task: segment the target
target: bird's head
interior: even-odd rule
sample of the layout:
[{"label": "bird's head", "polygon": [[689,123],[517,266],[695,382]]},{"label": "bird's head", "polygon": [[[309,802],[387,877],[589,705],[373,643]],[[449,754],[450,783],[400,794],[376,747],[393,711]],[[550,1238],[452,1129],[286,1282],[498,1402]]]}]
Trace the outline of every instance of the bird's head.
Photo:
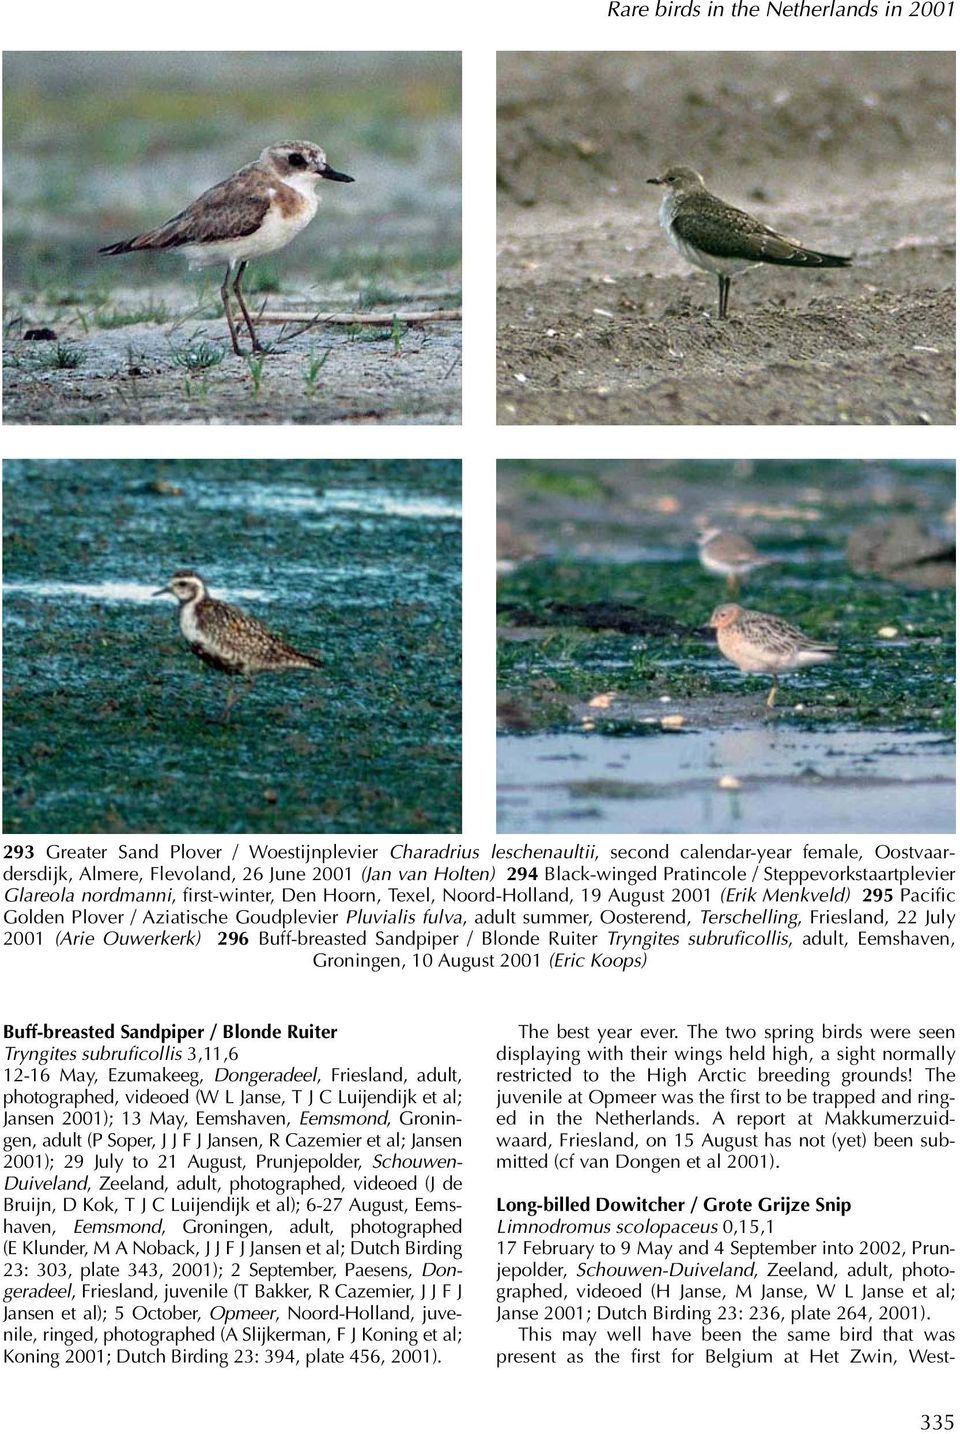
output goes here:
[{"label": "bird's head", "polygon": [[717,527],[702,526],[698,530],[696,540],[698,548],[701,548],[710,542],[721,534],[722,530]]},{"label": "bird's head", "polygon": [[735,603],[726,603],[715,608],[709,620],[708,626],[718,630],[725,628],[738,619],[744,611],[740,605]]},{"label": "bird's head", "polygon": [[153,597],[168,593],[175,596],[181,605],[205,597],[207,593],[206,585],[203,579],[195,572],[191,570],[178,570],[171,578],[167,585],[153,593]]},{"label": "bird's head", "polygon": [[335,170],[327,163],[325,152],[317,145],[306,141],[277,143],[264,149],[260,157],[260,163],[269,166],[282,180],[299,179],[314,183],[319,179],[348,183],[354,182],[353,177]]},{"label": "bird's head", "polygon": [[682,166],[671,166],[661,176],[648,179],[647,183],[668,187],[675,193],[683,193],[705,188],[703,177],[693,168]]}]

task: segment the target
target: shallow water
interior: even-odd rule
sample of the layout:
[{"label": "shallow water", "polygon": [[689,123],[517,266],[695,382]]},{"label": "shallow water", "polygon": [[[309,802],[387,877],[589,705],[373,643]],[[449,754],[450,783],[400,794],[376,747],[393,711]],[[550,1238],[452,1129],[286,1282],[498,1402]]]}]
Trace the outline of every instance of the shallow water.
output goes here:
[{"label": "shallow water", "polygon": [[[954,832],[954,753],[952,744],[937,736],[856,731],[804,732],[774,724],[618,738],[597,733],[548,733],[498,738],[498,829],[502,832],[544,832],[769,833]],[[720,787],[722,779],[737,786]]]}]

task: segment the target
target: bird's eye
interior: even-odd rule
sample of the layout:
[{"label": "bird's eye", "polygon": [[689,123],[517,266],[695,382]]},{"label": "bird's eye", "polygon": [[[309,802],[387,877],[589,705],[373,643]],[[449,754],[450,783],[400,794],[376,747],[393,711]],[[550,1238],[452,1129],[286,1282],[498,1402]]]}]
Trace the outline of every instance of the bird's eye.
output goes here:
[{"label": "bird's eye", "polygon": [[306,167],[307,162],[304,156],[300,152],[296,152],[289,155],[288,161],[291,166],[297,168],[302,168]]}]

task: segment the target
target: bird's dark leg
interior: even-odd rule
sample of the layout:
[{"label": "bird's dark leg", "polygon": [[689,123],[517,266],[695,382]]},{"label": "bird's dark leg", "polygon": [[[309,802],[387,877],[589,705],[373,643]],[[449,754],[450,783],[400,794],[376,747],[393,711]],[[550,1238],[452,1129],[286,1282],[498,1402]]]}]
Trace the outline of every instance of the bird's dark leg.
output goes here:
[{"label": "bird's dark leg", "polygon": [[236,355],[241,356],[242,352],[239,346],[234,318],[230,307],[229,296],[229,280],[232,266],[228,265],[220,291],[225,313],[227,319],[233,350]]},{"label": "bird's dark leg", "polygon": [[719,290],[718,317],[721,319],[726,319],[729,294],[731,280],[729,276],[718,275]]},{"label": "bird's dark leg", "polygon": [[227,694],[224,708],[220,716],[219,720],[222,724],[226,724],[229,720],[229,714],[236,700],[236,692],[233,677],[228,680]]},{"label": "bird's dark leg", "polygon": [[244,696],[252,692],[255,682],[255,674],[247,674],[247,687],[239,693],[235,689],[234,678],[230,678],[225,707],[220,719],[223,724],[227,723],[233,706]]},{"label": "bird's dark leg", "polygon": [[775,706],[778,689],[779,679],[778,675],[774,675],[773,684],[768,695],[766,706],[772,710]]},{"label": "bird's dark leg", "polygon": [[263,351],[242,294],[241,280],[248,261],[243,260],[239,265],[233,285],[233,289],[251,338],[253,352],[257,353]]}]

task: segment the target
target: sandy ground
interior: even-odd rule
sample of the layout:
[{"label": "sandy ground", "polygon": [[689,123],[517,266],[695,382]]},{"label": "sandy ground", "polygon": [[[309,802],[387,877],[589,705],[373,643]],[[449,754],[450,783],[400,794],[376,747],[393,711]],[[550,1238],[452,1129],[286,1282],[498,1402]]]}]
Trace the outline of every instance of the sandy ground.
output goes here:
[{"label": "sandy ground", "polygon": [[[501,423],[948,424],[954,421],[955,364],[953,127],[953,56],[861,54],[642,55],[573,53],[501,57],[499,124],[499,416]],[[714,276],[691,270],[665,241],[656,220],[660,193],[644,181],[673,162],[692,164],[718,193],[813,247],[856,255],[852,269],[810,273],[766,266],[733,280],[730,320],[717,321]]]},{"label": "sandy ground", "polygon": [[[83,331],[79,323],[57,323],[57,341],[35,341],[11,336],[5,348],[5,419],[16,423],[321,423],[447,424],[460,422],[461,325],[446,323],[405,330],[398,351],[386,329],[358,336],[337,328],[322,328],[294,338],[277,338],[277,328],[263,329],[264,341],[277,343],[267,356],[257,382],[247,360],[232,355],[224,319],[172,324],[137,323],[116,329]],[[202,341],[225,353],[221,363],[203,370],[184,366],[185,350],[194,349]],[[57,344],[65,344],[80,357],[76,368],[56,367]],[[309,366],[322,358],[323,368],[311,379]],[[180,300],[185,309],[190,298],[181,293]],[[438,308],[433,301],[416,307]]]}]

